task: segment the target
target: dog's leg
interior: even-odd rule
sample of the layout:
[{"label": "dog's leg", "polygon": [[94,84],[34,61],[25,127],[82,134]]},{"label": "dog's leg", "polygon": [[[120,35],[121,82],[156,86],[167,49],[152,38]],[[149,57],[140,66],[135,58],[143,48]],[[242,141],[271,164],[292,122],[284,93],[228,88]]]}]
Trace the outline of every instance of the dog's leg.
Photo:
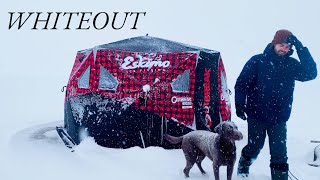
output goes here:
[{"label": "dog's leg", "polygon": [[213,170],[215,178],[215,180],[220,180],[219,175],[219,169],[220,165],[215,162],[213,162]]},{"label": "dog's leg", "polygon": [[230,162],[227,166],[227,180],[231,180],[232,178],[233,171],[234,167],[235,161]]},{"label": "dog's leg", "polygon": [[202,155],[202,151],[200,155],[198,155],[196,162],[197,165],[202,174],[206,174],[206,173],[203,169],[201,165],[201,163],[206,156],[203,154]]},{"label": "dog's leg", "polygon": [[189,144],[189,141],[184,141],[186,142],[182,142],[182,146],[181,147],[184,153],[186,161],[186,166],[183,171],[186,177],[189,177],[189,174],[190,170],[193,166],[196,161],[197,157],[197,147],[193,145]]},{"label": "dog's leg", "polygon": [[194,146],[182,146],[186,161],[186,166],[183,171],[186,177],[189,177],[189,173],[191,168],[192,168],[195,163],[197,158],[196,147]]},{"label": "dog's leg", "polygon": [[183,171],[185,175],[185,177],[189,177],[189,174],[190,170],[193,166],[196,161],[196,157],[191,157],[186,155],[186,166]]}]

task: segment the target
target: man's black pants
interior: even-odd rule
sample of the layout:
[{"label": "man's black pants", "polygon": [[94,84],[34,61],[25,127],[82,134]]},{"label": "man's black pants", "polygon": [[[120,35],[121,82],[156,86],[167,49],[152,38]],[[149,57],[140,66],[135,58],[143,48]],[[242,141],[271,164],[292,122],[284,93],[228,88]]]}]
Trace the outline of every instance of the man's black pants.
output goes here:
[{"label": "man's black pants", "polygon": [[266,123],[257,121],[250,118],[248,118],[248,144],[243,148],[242,153],[243,156],[251,159],[252,160],[256,159],[262,148],[263,148],[266,136],[268,133],[269,141],[269,145],[271,158],[270,163],[273,164],[287,164],[288,157],[287,156],[287,145],[286,147],[287,139],[287,127],[286,122],[282,122],[277,124]]}]

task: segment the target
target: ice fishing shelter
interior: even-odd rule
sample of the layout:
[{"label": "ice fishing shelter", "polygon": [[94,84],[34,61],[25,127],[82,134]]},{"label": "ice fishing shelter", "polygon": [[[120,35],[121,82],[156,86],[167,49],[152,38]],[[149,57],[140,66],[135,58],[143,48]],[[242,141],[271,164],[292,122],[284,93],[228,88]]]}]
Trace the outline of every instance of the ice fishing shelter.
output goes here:
[{"label": "ice fishing shelter", "polygon": [[227,87],[226,76],[220,53],[215,51],[148,36],[141,36],[115,42],[80,51],[77,53],[73,68],[66,88],[64,124],[63,128],[76,144],[79,144],[83,137],[88,135],[93,137],[97,143],[105,147],[124,148],[135,146],[145,147],[152,146],[160,146],[166,148],[176,148],[180,145],[172,145],[163,139],[163,134],[168,133],[176,136],[185,134],[196,129],[204,129],[211,130],[221,121],[229,120],[231,108],[229,98],[229,91]]}]

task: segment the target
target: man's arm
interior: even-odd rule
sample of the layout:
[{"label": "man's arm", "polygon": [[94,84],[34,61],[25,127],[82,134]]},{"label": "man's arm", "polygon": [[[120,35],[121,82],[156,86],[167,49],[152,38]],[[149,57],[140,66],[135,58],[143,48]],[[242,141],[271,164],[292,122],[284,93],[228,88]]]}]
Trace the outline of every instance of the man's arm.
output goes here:
[{"label": "man's arm", "polygon": [[256,63],[257,63],[254,59],[254,57],[253,57],[246,63],[239,76],[237,79],[235,86],[235,104],[240,104],[245,105],[246,103],[246,97],[248,93],[249,89],[252,85],[251,84],[253,83],[256,76]]},{"label": "man's arm", "polygon": [[300,62],[297,63],[295,69],[295,79],[299,81],[307,81],[315,79],[317,76],[317,69],[316,64],[311,55],[308,49],[309,48],[304,47],[303,49],[299,50],[297,50],[297,52]]},{"label": "man's arm", "polygon": [[294,45],[297,51],[298,56],[300,61],[295,63],[294,74],[295,79],[299,81],[307,81],[315,79],[317,76],[317,69],[316,64],[311,55],[308,49],[309,48],[304,47],[300,41],[293,35],[292,35],[288,38],[287,42],[290,44]]}]

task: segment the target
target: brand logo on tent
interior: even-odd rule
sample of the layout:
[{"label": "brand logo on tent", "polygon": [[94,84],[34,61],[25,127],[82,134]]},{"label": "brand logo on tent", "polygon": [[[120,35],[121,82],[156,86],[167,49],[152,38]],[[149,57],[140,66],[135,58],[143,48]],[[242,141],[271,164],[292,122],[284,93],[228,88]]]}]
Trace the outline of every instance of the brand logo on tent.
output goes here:
[{"label": "brand logo on tent", "polygon": [[204,105],[202,106],[206,107],[204,106],[209,106],[210,100],[210,75],[211,69],[205,68],[204,77]]},{"label": "brand logo on tent", "polygon": [[151,54],[147,56],[142,56],[138,54],[136,56],[136,60],[134,57],[130,56],[125,57],[123,60],[123,61],[120,59],[116,59],[119,61],[124,63],[121,64],[121,68],[126,69],[146,68],[149,70],[154,67],[162,67],[164,68],[170,66],[170,61],[162,61],[162,55],[160,55],[155,57],[154,58],[155,54]]},{"label": "brand logo on tent", "polygon": [[192,102],[191,97],[178,97],[174,96],[171,98],[171,102],[174,104],[178,102],[182,102],[182,109],[188,109],[192,108]]},{"label": "brand logo on tent", "polygon": [[210,75],[211,69],[205,68],[204,77],[204,104],[203,104],[205,116],[206,125],[209,129],[210,128],[212,124],[212,120],[211,120],[209,104],[211,99],[210,98]]}]

